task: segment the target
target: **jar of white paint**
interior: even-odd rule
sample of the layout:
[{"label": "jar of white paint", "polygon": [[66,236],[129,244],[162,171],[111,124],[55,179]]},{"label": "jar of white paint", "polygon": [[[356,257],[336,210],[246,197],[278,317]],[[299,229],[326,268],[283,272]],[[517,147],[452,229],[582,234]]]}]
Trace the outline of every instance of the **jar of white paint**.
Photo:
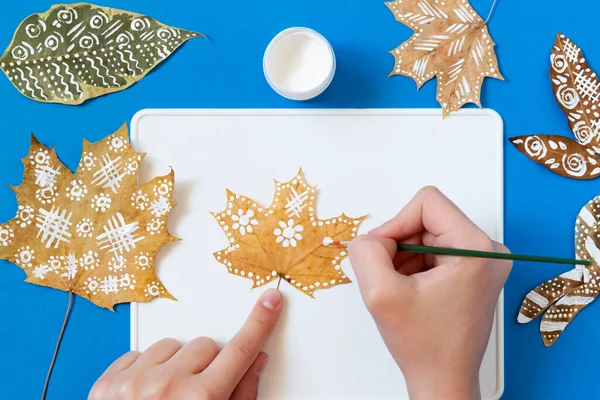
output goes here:
[{"label": "jar of white paint", "polygon": [[322,35],[311,29],[302,27],[292,27],[284,30],[275,36],[269,44],[265,52],[263,60],[263,70],[268,83],[281,96],[294,100],[306,100],[316,97],[326,89],[332,81],[336,67],[335,55],[333,49],[329,43]]}]

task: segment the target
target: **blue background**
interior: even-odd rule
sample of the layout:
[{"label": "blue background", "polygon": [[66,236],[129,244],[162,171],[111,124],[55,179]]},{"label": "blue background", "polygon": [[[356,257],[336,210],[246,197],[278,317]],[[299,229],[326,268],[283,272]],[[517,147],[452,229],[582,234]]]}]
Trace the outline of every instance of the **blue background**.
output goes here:
[{"label": "blue background", "polygon": [[[211,38],[191,40],[142,81],[128,90],[105,96],[76,107],[33,102],[17,92],[5,77],[0,77],[0,221],[8,220],[16,213],[16,197],[6,185],[19,185],[23,171],[20,158],[26,155],[32,131],[45,145],[54,145],[63,161],[73,169],[79,161],[82,138],[94,141],[105,137],[143,108],[264,107],[439,107],[434,97],[436,82],[429,82],[417,93],[414,81],[404,77],[387,78],[394,60],[388,52],[410,36],[411,31],[396,21],[381,1],[354,0],[349,2],[314,0],[291,1],[271,0],[250,1],[232,0],[127,1],[109,0],[101,5],[147,14],[167,24],[204,33]],[[553,98],[548,74],[550,49],[559,30],[583,48],[592,67],[600,68],[600,48],[595,41],[600,2],[573,0],[564,9],[546,2],[500,0],[489,26],[505,81],[486,79],[482,99],[483,105],[499,112],[505,121],[505,137],[530,133],[554,133],[570,136],[567,122]],[[600,349],[594,342],[600,335],[600,307],[597,302],[587,307],[552,348],[544,348],[538,331],[539,321],[520,326],[515,319],[523,296],[534,286],[566,270],[558,265],[516,264],[506,286],[506,374],[504,399],[532,399],[591,398],[597,391],[594,384]],[[582,206],[600,192],[600,180],[581,182],[560,177],[531,162],[506,142],[505,169],[505,241],[511,251],[572,257],[574,219]],[[14,265],[0,261],[0,400],[39,398],[67,302],[67,293],[23,283],[24,273]],[[129,305],[118,306],[114,314],[77,297],[49,389],[49,399],[84,399],[94,381],[113,360],[129,349]],[[265,82],[262,71],[262,54],[271,38],[282,29],[292,26],[308,26],[322,33],[333,44],[338,62],[337,74],[330,88],[316,100],[300,104],[280,98]],[[19,22],[31,13],[47,11],[52,2],[37,0],[4,2],[0,7],[0,44],[7,47]],[[474,7],[485,17],[493,0],[471,0]],[[472,151],[489,151],[471,142]]]}]

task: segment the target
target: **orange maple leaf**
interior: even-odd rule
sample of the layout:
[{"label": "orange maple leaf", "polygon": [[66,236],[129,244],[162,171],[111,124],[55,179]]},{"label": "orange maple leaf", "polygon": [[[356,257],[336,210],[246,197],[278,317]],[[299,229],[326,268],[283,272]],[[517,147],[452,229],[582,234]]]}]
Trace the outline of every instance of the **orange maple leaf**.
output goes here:
[{"label": "orange maple leaf", "polygon": [[114,304],[134,301],[143,302],[158,297],[174,299],[159,281],[153,268],[157,251],[166,243],[177,239],[169,234],[166,227],[169,212],[174,205],[171,200],[175,174],[158,177],[139,187],[135,184],[143,155],[135,152],[129,144],[127,128],[124,124],[117,132],[96,143],[84,142],[82,158],[76,173],[72,173],[58,158],[54,149],[48,149],[32,137],[29,155],[22,160],[25,166],[23,183],[13,189],[17,196],[18,208],[15,218],[0,226],[0,257],[20,266],[27,275],[26,282],[74,293],[89,300],[99,306],[112,309]]},{"label": "orange maple leaf", "polygon": [[214,253],[215,258],[227,268],[229,272],[252,280],[254,289],[280,277],[302,292],[312,297],[315,290],[324,289],[351,282],[341,268],[341,263],[347,256],[346,247],[329,245],[334,241],[349,241],[356,236],[360,225],[366,216],[354,218],[342,214],[337,217],[325,220],[317,219],[315,203],[315,187],[306,184],[301,171],[288,182],[275,182],[275,191],[272,203],[268,208],[263,208],[253,200],[227,190],[227,206],[222,212],[212,213],[229,239],[229,247]]}]

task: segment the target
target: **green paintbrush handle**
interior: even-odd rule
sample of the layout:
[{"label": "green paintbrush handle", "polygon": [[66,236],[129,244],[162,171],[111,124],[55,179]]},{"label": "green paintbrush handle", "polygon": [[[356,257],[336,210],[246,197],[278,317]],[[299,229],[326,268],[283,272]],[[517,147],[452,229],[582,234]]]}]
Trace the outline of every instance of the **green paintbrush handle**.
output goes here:
[{"label": "green paintbrush handle", "polygon": [[405,252],[427,254],[445,255],[471,257],[481,258],[513,260],[518,261],[525,261],[549,263],[575,265],[591,265],[591,261],[587,260],[582,260],[558,258],[537,256],[514,254],[493,252],[470,250],[438,247],[402,244],[398,244],[398,251]]}]

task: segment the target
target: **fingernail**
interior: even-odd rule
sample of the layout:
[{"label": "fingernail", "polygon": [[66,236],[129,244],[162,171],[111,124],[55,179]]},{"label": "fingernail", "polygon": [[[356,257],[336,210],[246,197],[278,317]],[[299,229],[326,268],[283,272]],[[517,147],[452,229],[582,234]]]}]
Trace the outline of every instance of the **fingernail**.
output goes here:
[{"label": "fingernail", "polygon": [[266,366],[269,360],[269,359],[268,355],[264,354],[263,358],[257,367],[256,371],[257,375],[260,375],[262,373]]},{"label": "fingernail", "polygon": [[268,309],[274,309],[279,306],[280,302],[281,304],[282,297],[281,293],[277,290],[273,289],[268,289],[262,296],[262,300],[261,300],[264,307]]}]

